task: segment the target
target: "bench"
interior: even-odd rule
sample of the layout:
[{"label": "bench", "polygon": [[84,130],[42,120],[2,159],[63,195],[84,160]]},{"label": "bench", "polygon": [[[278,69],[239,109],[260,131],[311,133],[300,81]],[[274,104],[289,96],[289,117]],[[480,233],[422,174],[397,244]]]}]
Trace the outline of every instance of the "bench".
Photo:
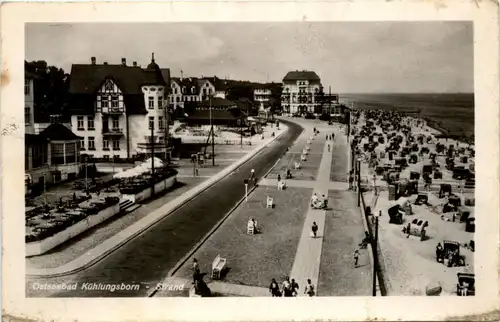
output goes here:
[{"label": "bench", "polygon": [[277,183],[279,184],[277,186],[278,190],[284,190],[286,188],[286,184],[284,180]]},{"label": "bench", "polygon": [[267,195],[266,208],[273,208],[273,202],[274,204],[273,198],[272,198],[268,196]]},{"label": "bench", "polygon": [[300,163],[299,162],[295,162],[294,165],[294,169],[296,170],[300,169]]},{"label": "bench", "polygon": [[212,267],[212,279],[220,279],[221,272],[224,268],[226,264],[226,259],[221,257],[222,256],[218,255],[217,256],[213,262]]}]

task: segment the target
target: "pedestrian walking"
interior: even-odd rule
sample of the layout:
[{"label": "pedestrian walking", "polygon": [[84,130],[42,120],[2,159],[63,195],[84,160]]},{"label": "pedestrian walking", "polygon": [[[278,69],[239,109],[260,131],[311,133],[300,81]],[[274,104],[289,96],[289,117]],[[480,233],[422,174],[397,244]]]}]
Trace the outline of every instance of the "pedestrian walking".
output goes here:
[{"label": "pedestrian walking", "polygon": [[284,297],[292,297],[292,292],[290,280],[288,276],[284,278],[285,279],[282,284],[282,292]]},{"label": "pedestrian walking", "polygon": [[291,282],[292,296],[295,297],[298,295],[299,286],[297,282],[296,283],[295,279],[292,279]]},{"label": "pedestrian walking", "polygon": [[360,255],[359,250],[360,249],[356,248],[353,255],[354,262],[354,266],[357,267],[358,267],[358,263],[359,257]]},{"label": "pedestrian walking", "polygon": [[326,140],[329,140],[329,137],[327,133],[326,138]]},{"label": "pedestrian walking", "polygon": [[275,279],[276,278],[272,278],[272,280],[269,289],[272,296],[273,297],[281,297],[281,293],[279,289],[279,286]]},{"label": "pedestrian walking", "polygon": [[313,222],[312,229],[312,237],[315,238],[317,237],[318,226],[317,226],[316,222]]},{"label": "pedestrian walking", "polygon": [[335,136],[336,135],[332,134],[332,140],[334,140]]},{"label": "pedestrian walking", "polygon": [[328,199],[324,194],[323,196],[323,206],[325,210],[328,209]]},{"label": "pedestrian walking", "polygon": [[314,286],[309,278],[307,281],[307,284],[305,288],[304,294],[306,294],[312,297],[315,295]]},{"label": "pedestrian walking", "polygon": [[330,144],[328,144],[328,152],[330,152]]},{"label": "pedestrian walking", "polygon": [[278,184],[281,180],[281,177],[279,173],[277,176],[277,178]]}]

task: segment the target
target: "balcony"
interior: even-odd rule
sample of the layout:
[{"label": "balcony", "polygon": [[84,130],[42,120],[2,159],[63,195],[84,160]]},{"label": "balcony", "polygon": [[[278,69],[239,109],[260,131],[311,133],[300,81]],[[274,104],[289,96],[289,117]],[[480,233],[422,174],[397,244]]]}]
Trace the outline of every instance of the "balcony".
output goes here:
[{"label": "balcony", "polygon": [[120,128],[107,128],[109,129],[104,128],[102,131],[102,134],[105,136],[117,136],[119,137],[124,135],[123,130]]},{"label": "balcony", "polygon": [[124,113],[124,108],[114,107],[102,107],[101,109],[101,113],[103,114],[116,115],[120,115]]}]

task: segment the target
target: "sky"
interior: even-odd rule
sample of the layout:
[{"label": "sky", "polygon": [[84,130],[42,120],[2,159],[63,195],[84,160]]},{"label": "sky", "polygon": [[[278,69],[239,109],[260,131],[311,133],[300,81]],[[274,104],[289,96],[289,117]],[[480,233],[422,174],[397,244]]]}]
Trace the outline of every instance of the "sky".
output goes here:
[{"label": "sky", "polygon": [[270,23],[257,22],[253,23],[134,23],[26,24],[25,60],[44,60],[69,72],[72,64],[89,64],[92,56],[96,57],[98,63],[120,64],[122,56],[130,66],[134,60],[144,67],[150,62],[152,51],[160,68],[170,68],[172,76],[179,77],[182,69],[184,77],[216,76],[223,78],[263,82],[268,81],[280,82],[289,70],[313,70],[319,75],[326,90],[330,87],[333,93],[442,93],[473,92],[473,27],[471,22],[288,22]]}]

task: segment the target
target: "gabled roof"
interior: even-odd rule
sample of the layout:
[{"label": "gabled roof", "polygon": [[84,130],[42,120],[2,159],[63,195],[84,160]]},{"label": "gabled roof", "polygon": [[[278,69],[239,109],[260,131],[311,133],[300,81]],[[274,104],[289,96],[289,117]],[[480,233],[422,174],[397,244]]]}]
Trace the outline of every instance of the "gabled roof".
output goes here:
[{"label": "gabled roof", "polygon": [[299,80],[310,81],[308,82],[315,83],[320,83],[321,81],[318,75],[313,71],[307,71],[303,70],[305,71],[292,71],[288,72],[286,76],[283,78],[283,82],[286,83],[294,83]]},{"label": "gabled roof", "polygon": [[205,100],[201,102],[199,106],[207,108],[211,106],[213,108],[223,109],[227,109],[233,107],[237,107],[238,105],[237,103],[224,98],[216,97],[214,97],[209,100]]},{"label": "gabled roof", "polygon": [[102,84],[107,78],[111,78],[117,83],[124,95],[131,94],[142,94],[141,87],[146,81],[144,70],[139,67],[116,65],[100,65],[78,64],[73,64],[71,71],[69,93],[72,94],[96,94]]},{"label": "gabled roof", "polygon": [[215,76],[213,77],[208,77],[202,78],[207,81],[208,81],[214,86],[216,91],[226,91],[228,86],[227,87],[227,82]]},{"label": "gabled roof", "polygon": [[38,135],[42,138],[45,138],[52,141],[60,141],[75,140],[79,140],[83,138],[76,135],[69,129],[65,126],[59,123],[56,123],[49,126]]}]

